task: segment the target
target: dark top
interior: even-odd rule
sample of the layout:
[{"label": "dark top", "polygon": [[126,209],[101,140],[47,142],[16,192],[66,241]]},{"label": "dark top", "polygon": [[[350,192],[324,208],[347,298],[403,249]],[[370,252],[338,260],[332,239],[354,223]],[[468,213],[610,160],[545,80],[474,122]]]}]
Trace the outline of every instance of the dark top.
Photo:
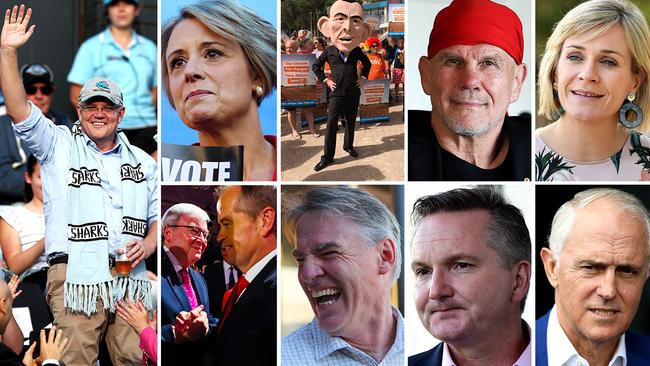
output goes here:
[{"label": "dark top", "polygon": [[346,61],[343,61],[343,56],[336,47],[330,46],[325,49],[312,66],[312,68],[319,81],[324,81],[327,77],[324,71],[325,62],[329,64],[332,72],[332,78],[337,87],[331,92],[330,96],[344,96],[353,93],[358,93],[359,89],[356,84],[357,78],[357,62],[361,62],[363,65],[361,76],[367,79],[371,66],[371,62],[359,47],[354,48],[350,53]]},{"label": "dark top", "polygon": [[[0,343],[0,366],[23,366],[22,357],[16,354],[9,348],[5,344]],[[48,363],[50,362],[42,364],[44,365],[42,366],[55,365],[54,363]]]},{"label": "dark top", "polygon": [[461,159],[440,147],[431,124],[431,111],[408,111],[409,123],[409,146],[408,179],[412,181],[500,181],[504,180],[521,181],[530,178],[531,151],[530,138],[531,128],[530,117],[506,117],[503,126],[503,132],[509,136],[509,148],[504,162],[499,166],[493,169],[482,169]]},{"label": "dark top", "polygon": [[442,362],[443,350],[444,344],[441,342],[433,348],[427,351],[408,357],[408,366],[441,366]]},{"label": "dark top", "polygon": [[255,277],[234,304],[231,311],[218,332],[213,332],[213,349],[215,353],[215,358],[213,366],[232,365],[261,366],[276,366],[276,325],[277,293],[277,258],[273,257]]}]

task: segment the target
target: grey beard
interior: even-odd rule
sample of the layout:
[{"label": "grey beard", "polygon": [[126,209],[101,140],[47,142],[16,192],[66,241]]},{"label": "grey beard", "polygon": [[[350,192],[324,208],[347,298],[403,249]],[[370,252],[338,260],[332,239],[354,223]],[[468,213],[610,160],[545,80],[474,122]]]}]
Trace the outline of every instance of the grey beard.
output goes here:
[{"label": "grey beard", "polygon": [[487,124],[475,127],[470,127],[464,126],[456,121],[450,119],[445,116],[442,116],[442,120],[444,125],[450,130],[456,134],[460,136],[471,137],[476,137],[481,136],[485,134],[495,128],[498,123],[496,122],[488,122]]}]

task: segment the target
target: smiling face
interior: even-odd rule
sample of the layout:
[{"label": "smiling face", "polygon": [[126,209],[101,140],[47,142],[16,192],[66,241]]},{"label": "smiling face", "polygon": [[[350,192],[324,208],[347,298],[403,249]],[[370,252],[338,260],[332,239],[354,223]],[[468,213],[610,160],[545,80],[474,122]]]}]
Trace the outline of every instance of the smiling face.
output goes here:
[{"label": "smiling face", "polygon": [[526,74],[525,64],[516,65],[513,59],[503,50],[493,45],[482,44],[478,45],[457,45],[446,48],[440,51],[430,59],[422,57],[419,63],[422,86],[425,93],[431,96],[432,112],[433,117],[441,122],[455,134],[465,136],[480,136],[502,125],[510,103],[518,100],[522,84]]},{"label": "smiling face", "polygon": [[318,22],[318,29],[327,37],[329,37],[333,45],[340,51],[345,53],[349,53],[369,36],[370,32],[370,26],[364,22],[364,11],[361,5],[355,2],[347,2],[342,0],[338,0],[331,6],[329,18],[325,17],[320,18]]},{"label": "smiling face", "polygon": [[220,227],[217,239],[221,242],[222,248],[222,254],[224,249],[234,254],[232,259],[229,262],[245,273],[266,254],[264,247],[261,242],[261,232],[262,228],[260,218],[253,218],[245,213],[238,210],[238,199],[242,188],[235,186],[224,191],[219,198],[217,208]]},{"label": "smiling face", "polygon": [[257,109],[257,102],[253,92],[255,82],[241,47],[237,42],[226,39],[212,32],[200,22],[195,19],[185,19],[178,23],[170,37],[165,58],[169,80],[169,86],[175,108],[183,122],[189,127],[199,131],[208,131],[236,122],[251,111]]},{"label": "smiling face", "polygon": [[33,87],[34,93],[32,94],[27,94],[27,98],[31,101],[40,109],[43,114],[48,114],[50,110],[52,97],[51,92],[47,93],[43,91],[51,91],[53,87],[42,82],[36,82],[31,84],[32,89]]},{"label": "smiling face", "polygon": [[207,242],[205,237],[201,235],[194,235],[192,229],[186,226],[196,227],[204,232],[208,232],[207,223],[200,219],[183,215],[177,220],[175,224],[163,227],[164,243],[184,268],[191,266],[199,260],[207,246]]},{"label": "smiling face", "polygon": [[576,213],[575,222],[561,252],[559,267],[547,257],[544,261],[547,276],[555,290],[555,298],[559,323],[573,344],[581,345],[597,343],[617,343],[619,338],[628,328],[636,313],[648,274],[648,238],[644,222],[638,218],[632,219],[630,215],[605,200],[601,199],[593,202]]},{"label": "smiling face", "polygon": [[[106,151],[115,146],[116,130],[124,115],[125,109],[122,107],[117,107],[106,99],[97,96],[77,105],[77,111],[82,129],[87,136],[96,143],[100,151]],[[94,111],[93,108],[101,108],[101,110]]]},{"label": "smiling face", "polygon": [[425,217],[417,229],[412,246],[412,262],[411,267],[415,275],[415,304],[421,320],[426,329],[435,337],[456,346],[471,344],[491,336],[507,317],[519,316],[519,303],[512,301],[515,275],[504,267],[496,251],[486,245],[486,230],[491,221],[489,213],[483,209],[449,213],[437,213]]},{"label": "smiling face", "polygon": [[637,90],[643,78],[640,74],[634,74],[632,70],[633,59],[622,26],[618,25],[596,38],[589,39],[588,35],[567,38],[563,44],[555,75],[559,100],[567,116],[579,121],[586,121],[604,118],[614,121],[618,120],[618,111],[629,93]]},{"label": "smiling face", "polygon": [[311,305],[319,326],[331,336],[347,337],[365,329],[372,332],[367,326],[373,315],[373,308],[388,301],[380,273],[380,249],[376,246],[369,246],[359,234],[361,227],[345,218],[318,211],[311,211],[303,215],[298,222],[296,232],[297,242],[293,254],[298,264],[298,279]]}]

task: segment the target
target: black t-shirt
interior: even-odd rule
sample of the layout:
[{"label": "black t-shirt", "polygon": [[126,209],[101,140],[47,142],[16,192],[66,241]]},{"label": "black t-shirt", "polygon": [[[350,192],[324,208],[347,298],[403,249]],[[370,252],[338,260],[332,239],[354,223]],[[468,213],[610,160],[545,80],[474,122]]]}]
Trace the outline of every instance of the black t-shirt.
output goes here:
[{"label": "black t-shirt", "polygon": [[503,163],[495,169],[481,169],[441,148],[431,124],[431,111],[424,111],[408,110],[408,121],[409,134],[408,179],[412,181],[520,181],[531,178],[531,123],[529,117],[506,117],[503,126],[503,133],[509,137],[509,145],[507,155]]},{"label": "black t-shirt", "polygon": [[484,169],[476,166],[468,162],[441,148],[441,159],[442,179],[446,181],[499,181],[512,179],[512,166],[513,162],[512,155],[512,150],[509,150],[505,159],[502,164],[493,169]]}]

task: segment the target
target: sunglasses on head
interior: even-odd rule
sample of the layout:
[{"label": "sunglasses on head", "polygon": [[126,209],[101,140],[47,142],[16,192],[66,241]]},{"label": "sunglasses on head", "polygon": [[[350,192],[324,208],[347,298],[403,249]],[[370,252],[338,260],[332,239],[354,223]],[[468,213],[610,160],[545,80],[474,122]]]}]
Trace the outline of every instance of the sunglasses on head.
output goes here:
[{"label": "sunglasses on head", "polygon": [[31,95],[32,95],[36,94],[38,90],[44,95],[51,95],[53,92],[53,88],[50,86],[44,85],[46,86],[41,86],[27,85],[25,88],[26,94]]}]

